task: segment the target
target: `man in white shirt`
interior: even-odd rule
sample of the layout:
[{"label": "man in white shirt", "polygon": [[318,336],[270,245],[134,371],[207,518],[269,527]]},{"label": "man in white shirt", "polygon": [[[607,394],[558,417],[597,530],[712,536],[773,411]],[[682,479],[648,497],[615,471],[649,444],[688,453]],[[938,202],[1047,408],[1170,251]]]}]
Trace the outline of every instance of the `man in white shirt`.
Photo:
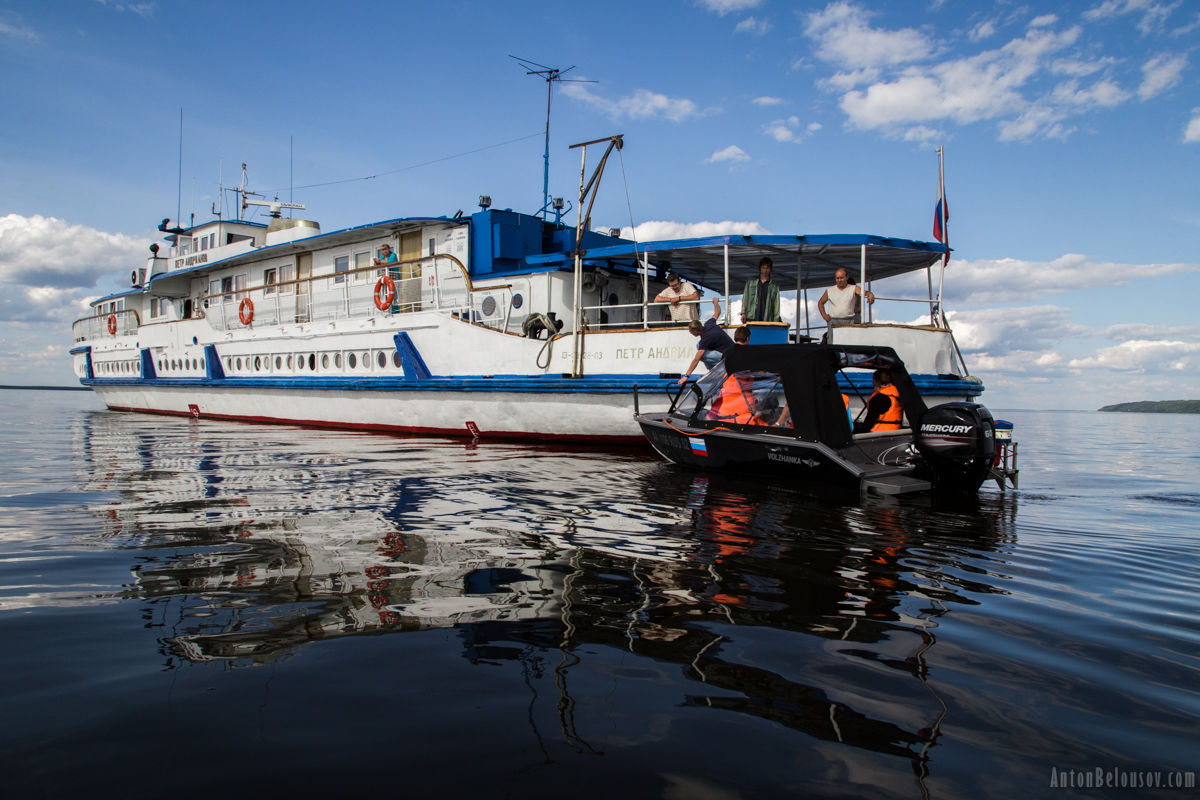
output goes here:
[{"label": "man in white shirt", "polygon": [[[833,325],[850,324],[854,323],[856,299],[859,295],[864,296],[869,304],[874,304],[874,294],[868,290],[864,293],[860,287],[849,284],[849,273],[842,267],[835,272],[835,285],[824,292],[818,302],[818,310],[828,326],[826,341],[830,343]],[[829,311],[825,310],[828,303]]]},{"label": "man in white shirt", "polygon": [[698,303],[700,299],[700,295],[694,286],[682,281],[679,275],[672,272],[667,275],[668,287],[658,294],[655,298],[655,302],[664,303],[670,303],[671,321],[685,323],[699,319]]}]

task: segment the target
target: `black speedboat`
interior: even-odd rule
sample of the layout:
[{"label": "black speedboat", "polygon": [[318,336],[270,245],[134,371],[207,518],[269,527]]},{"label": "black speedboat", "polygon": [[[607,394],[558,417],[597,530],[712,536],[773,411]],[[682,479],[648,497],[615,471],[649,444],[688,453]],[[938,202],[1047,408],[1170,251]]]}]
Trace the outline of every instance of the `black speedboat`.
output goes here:
[{"label": "black speedboat", "polygon": [[[713,470],[753,473],[895,494],[932,489],[975,493],[986,479],[993,478],[1003,489],[1006,479],[1016,486],[1015,444],[1006,438],[997,444],[996,424],[987,408],[974,402],[952,402],[928,408],[893,348],[843,345],[747,345],[732,347],[719,365],[675,394],[668,412],[645,415],[635,411],[636,418],[652,446],[664,457],[677,464]],[[849,370],[889,370],[904,414],[897,430],[853,433],[848,408],[868,403],[845,372]]]}]

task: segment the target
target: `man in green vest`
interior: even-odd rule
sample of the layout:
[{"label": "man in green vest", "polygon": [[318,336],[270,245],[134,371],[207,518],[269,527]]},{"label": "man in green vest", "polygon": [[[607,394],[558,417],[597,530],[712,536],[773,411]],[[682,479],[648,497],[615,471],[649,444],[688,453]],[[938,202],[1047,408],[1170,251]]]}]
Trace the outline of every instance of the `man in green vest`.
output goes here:
[{"label": "man in green vest", "polygon": [[746,282],[743,291],[741,317],[743,322],[781,322],[780,309],[780,288],[772,279],[773,261],[768,257],[763,257],[760,261],[758,278]]}]

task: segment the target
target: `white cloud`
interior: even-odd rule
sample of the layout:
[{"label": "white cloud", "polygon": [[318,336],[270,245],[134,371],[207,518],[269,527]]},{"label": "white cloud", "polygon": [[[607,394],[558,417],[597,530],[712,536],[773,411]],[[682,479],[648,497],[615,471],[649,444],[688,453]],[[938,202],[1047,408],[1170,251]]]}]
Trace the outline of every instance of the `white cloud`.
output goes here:
[{"label": "white cloud", "polygon": [[703,163],[711,163],[729,161],[736,163],[749,161],[750,157],[739,147],[735,145],[731,145],[715,152]]},{"label": "white cloud", "polygon": [[758,223],[749,221],[739,222],[729,220],[720,222],[681,223],[673,221],[649,221],[638,224],[632,231],[639,243],[689,238],[717,236],[730,234],[745,235],[765,235],[770,233]]},{"label": "white cloud", "polygon": [[120,0],[97,0],[97,2],[106,7],[118,12],[129,11],[143,17],[151,17],[155,4],[154,2],[139,2],[135,3],[125,2],[120,2]]},{"label": "white cloud", "polygon": [[978,42],[993,35],[997,30],[995,22],[991,20],[986,20],[979,23],[968,32],[968,38],[973,42]]},{"label": "white cloud", "polygon": [[683,98],[672,98],[662,94],[639,88],[631,95],[615,100],[611,100],[592,93],[585,84],[575,83],[563,84],[562,92],[573,99],[587,103],[616,121],[626,118],[632,119],[663,118],[677,122],[709,112],[701,112],[693,101]]},{"label": "white cloud", "polygon": [[800,130],[801,120],[796,116],[792,116],[786,119],[775,120],[764,127],[764,132],[779,142],[790,142],[798,144],[802,142],[805,137],[810,136],[822,127],[820,123],[810,123],[804,130]]},{"label": "white cloud", "polygon": [[1200,108],[1196,108],[1192,110],[1193,116],[1186,127],[1183,141],[1186,143],[1193,143],[1200,142]]},{"label": "white cloud", "polygon": [[1147,100],[1175,86],[1180,82],[1183,69],[1188,65],[1187,55],[1172,55],[1168,53],[1163,53],[1145,63],[1141,68],[1144,76],[1143,80],[1137,91],[1139,97],[1143,100]]},{"label": "white cloud", "polygon": [[1028,27],[1032,28],[1039,27],[1045,27],[1053,25],[1059,21],[1059,17],[1056,15],[1051,13],[1035,17],[1028,23]]},{"label": "white cloud", "polygon": [[[1030,301],[1079,289],[1121,285],[1132,281],[1200,271],[1200,264],[1133,264],[1096,262],[1083,255],[1068,254],[1052,261],[1029,261],[1011,258],[969,261],[952,259],[946,271],[945,296],[948,306],[983,306],[1018,301]],[[898,296],[924,296],[926,289],[925,276],[918,272],[897,279],[897,292],[917,293]]]},{"label": "white cloud", "polygon": [[[1082,30],[1077,26],[1061,32],[1033,26],[1024,36],[1013,40],[998,49],[929,66],[910,66],[901,70],[893,80],[876,82],[862,90],[847,91],[839,101],[852,126],[861,130],[878,130],[889,136],[904,137],[910,127],[944,119],[963,124],[999,118],[1000,140],[1029,139],[1035,136],[1064,137],[1071,131],[1061,124],[1065,118],[1099,108],[1111,108],[1130,97],[1118,84],[1106,78],[1084,88],[1076,81],[1065,82],[1031,101],[1021,91],[1044,67],[1049,56],[1075,44]],[[840,73],[824,81],[829,86],[848,83],[850,76]]]},{"label": "white cloud", "polygon": [[817,55],[824,60],[851,69],[896,65],[923,59],[933,50],[933,45],[924,34],[912,28],[887,30],[870,27],[868,23],[871,13],[845,0],[828,4],[824,10],[807,14],[805,33],[818,42]]},{"label": "white cloud", "polygon": [[1164,340],[1128,340],[1115,346],[1100,348],[1095,355],[1069,361],[1068,366],[1074,368],[1102,368],[1120,371],[1144,372],[1149,371],[1181,371],[1194,372],[1200,370],[1200,343]]},{"label": "white cloud", "polygon": [[764,106],[778,105],[783,103],[784,101],[780,98],[768,96],[764,96],[753,99],[752,103]]},{"label": "white cloud", "polygon": [[1083,17],[1090,21],[1107,20],[1131,13],[1138,13],[1142,15],[1137,27],[1144,34],[1152,33],[1158,30],[1175,9],[1181,4],[1182,0],[1177,0],[1173,3],[1163,3],[1152,0],[1106,0],[1100,5],[1084,12]]},{"label": "white cloud", "polygon": [[914,141],[925,144],[937,139],[943,139],[947,136],[943,131],[926,127],[922,125],[913,127],[906,130],[903,135],[904,141]]},{"label": "white cloud", "polygon": [[697,0],[697,4],[722,16],[727,14],[741,11],[756,7],[761,4],[761,0]]},{"label": "white cloud", "polygon": [[1115,58],[1106,57],[1089,61],[1083,61],[1076,59],[1056,59],[1049,67],[1051,73],[1069,75],[1075,77],[1085,77],[1117,63]]},{"label": "white cloud", "polygon": [[848,91],[859,85],[874,83],[880,77],[881,71],[876,68],[865,68],[848,72],[840,71],[829,77],[817,80],[817,86],[825,90],[838,91]]},{"label": "white cloud", "polygon": [[760,20],[753,16],[750,16],[738,23],[735,29],[735,33],[749,33],[761,36],[766,34],[773,27],[769,20],[765,19]]},{"label": "white cloud", "polygon": [[118,272],[124,272],[144,262],[150,240],[123,235],[106,233],[79,225],[71,225],[60,219],[35,215],[28,218],[15,213],[0,218],[0,283],[13,283],[36,287],[78,288],[94,286],[99,278]]},{"label": "white cloud", "polygon": [[31,43],[37,44],[42,41],[41,36],[35,31],[29,27],[4,21],[0,18],[0,34],[4,34],[19,39],[23,39]]}]

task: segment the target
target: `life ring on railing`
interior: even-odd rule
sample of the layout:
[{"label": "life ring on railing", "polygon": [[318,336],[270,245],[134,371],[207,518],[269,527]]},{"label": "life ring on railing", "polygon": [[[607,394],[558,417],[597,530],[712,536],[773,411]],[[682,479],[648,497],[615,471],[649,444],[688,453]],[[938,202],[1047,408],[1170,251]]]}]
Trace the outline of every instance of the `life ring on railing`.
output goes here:
[{"label": "life ring on railing", "polygon": [[254,317],[254,305],[249,297],[243,298],[239,306],[239,319],[243,325],[250,325]]},{"label": "life ring on railing", "polygon": [[375,286],[374,293],[374,301],[377,308],[382,311],[389,310],[395,299],[396,294],[394,281],[390,276],[385,275],[380,277]]},{"label": "life ring on railing", "polygon": [[117,331],[117,320],[114,314],[110,314],[107,323],[107,328],[110,335],[115,335]]}]

